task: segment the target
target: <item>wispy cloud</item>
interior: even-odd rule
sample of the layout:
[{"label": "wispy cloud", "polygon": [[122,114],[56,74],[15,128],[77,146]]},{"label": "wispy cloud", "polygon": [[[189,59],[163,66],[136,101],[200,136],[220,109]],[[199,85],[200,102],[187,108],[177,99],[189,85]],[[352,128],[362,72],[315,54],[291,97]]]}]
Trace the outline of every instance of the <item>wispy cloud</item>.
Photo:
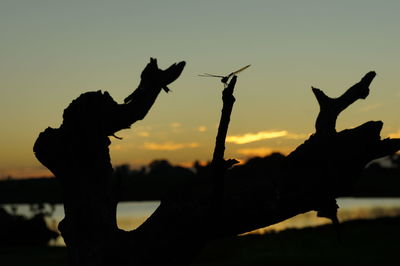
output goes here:
[{"label": "wispy cloud", "polygon": [[142,149],[149,150],[167,151],[171,151],[176,150],[187,148],[195,148],[200,146],[200,144],[196,142],[186,143],[177,143],[171,142],[159,143],[149,142],[145,142],[143,146],[142,145]]},{"label": "wispy cloud", "polygon": [[173,128],[177,128],[181,127],[181,123],[177,122],[173,122],[175,123],[171,123],[170,126]]},{"label": "wispy cloud", "polygon": [[183,130],[182,124],[178,122],[172,122],[174,123],[170,123],[171,132],[176,133],[181,133]]},{"label": "wispy cloud", "polygon": [[266,139],[270,139],[282,137],[289,135],[287,131],[283,130],[284,131],[263,131],[255,133],[247,133],[243,135],[239,135],[227,136],[226,141],[231,143],[240,144],[244,144],[262,140]]},{"label": "wispy cloud", "polygon": [[244,144],[262,140],[266,139],[270,139],[282,137],[287,136],[289,133],[285,130],[281,130],[283,131],[263,131],[255,133],[247,133],[243,135],[237,135],[227,136],[226,141],[231,143],[240,144]]},{"label": "wispy cloud", "polygon": [[237,135],[227,136],[226,141],[226,142],[238,144],[245,144],[254,142],[267,139],[281,138],[292,139],[304,139],[308,137],[310,135],[304,134],[299,134],[291,133],[285,130],[282,130],[278,131],[262,131],[255,133],[248,133],[241,135]]},{"label": "wispy cloud", "polygon": [[120,151],[124,149],[123,145],[111,145],[110,148],[110,150],[116,151]]},{"label": "wispy cloud", "polygon": [[399,130],[396,132],[390,133],[387,135],[391,138],[400,138],[400,130]]},{"label": "wispy cloud", "polygon": [[309,138],[312,134],[313,133],[305,134],[300,134],[292,133],[288,133],[285,137],[285,138],[290,139],[296,140]]},{"label": "wispy cloud", "polygon": [[146,131],[141,131],[137,132],[137,135],[141,137],[146,137],[150,136],[150,133]]},{"label": "wispy cloud", "polygon": [[205,126],[199,126],[197,129],[197,131],[201,132],[205,132],[207,129],[207,127]]},{"label": "wispy cloud", "polygon": [[270,148],[266,147],[259,147],[255,148],[249,148],[239,149],[235,152],[241,155],[250,156],[265,156],[272,153],[274,151]]},{"label": "wispy cloud", "polygon": [[109,147],[111,151],[124,151],[129,150],[135,147],[134,146],[134,145],[130,143],[114,142],[109,146]]}]

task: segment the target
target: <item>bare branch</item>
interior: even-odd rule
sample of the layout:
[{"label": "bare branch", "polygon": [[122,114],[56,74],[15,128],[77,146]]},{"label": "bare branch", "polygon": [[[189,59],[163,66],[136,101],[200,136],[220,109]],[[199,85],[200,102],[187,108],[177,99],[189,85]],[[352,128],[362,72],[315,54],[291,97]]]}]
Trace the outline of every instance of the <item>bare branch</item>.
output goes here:
[{"label": "bare branch", "polygon": [[336,121],[339,114],[358,99],[364,99],[368,96],[369,92],[369,87],[373,79],[376,75],[375,71],[371,71],[366,74],[360,81],[347,90],[344,94],[337,98],[331,98],[327,96],[322,90],[312,87],[312,90],[320,106],[320,111],[315,124],[317,134],[332,134],[336,133]]}]

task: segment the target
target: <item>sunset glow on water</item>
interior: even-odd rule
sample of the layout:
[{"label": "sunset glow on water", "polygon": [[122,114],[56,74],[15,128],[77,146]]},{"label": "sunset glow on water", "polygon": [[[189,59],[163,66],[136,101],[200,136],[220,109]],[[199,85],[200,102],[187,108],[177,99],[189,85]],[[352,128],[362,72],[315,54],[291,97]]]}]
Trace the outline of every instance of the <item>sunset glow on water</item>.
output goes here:
[{"label": "sunset glow on water", "polygon": [[[390,216],[400,216],[400,198],[369,199],[345,198],[337,200],[340,207],[338,214],[339,221],[343,222],[345,221],[359,219],[371,219]],[[156,201],[144,202],[123,202],[118,205],[117,219],[118,227],[124,230],[133,230],[142,224],[156,209],[161,202]],[[298,215],[292,218],[277,224],[250,232],[252,234],[264,234],[273,231],[279,231],[291,228],[299,228],[312,226],[316,226],[324,224],[331,223],[329,219],[317,217],[315,212],[309,212],[304,214]],[[53,218],[48,219],[48,223],[51,228],[56,228],[57,224],[63,217],[63,210],[62,205],[57,205]],[[18,205],[18,213],[28,215],[29,213],[29,207],[26,205]],[[49,244],[53,245],[64,245],[61,236],[56,241]]]}]

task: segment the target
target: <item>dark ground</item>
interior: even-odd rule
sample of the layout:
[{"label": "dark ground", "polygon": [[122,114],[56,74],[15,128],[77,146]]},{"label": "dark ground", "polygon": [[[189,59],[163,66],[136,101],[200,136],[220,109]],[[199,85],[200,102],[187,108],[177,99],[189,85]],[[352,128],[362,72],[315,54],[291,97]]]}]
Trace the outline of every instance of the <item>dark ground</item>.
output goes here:
[{"label": "dark ground", "polygon": [[394,218],[381,218],[374,220],[360,220],[341,223],[341,241],[338,241],[336,232],[331,225],[296,230],[294,229],[267,235],[251,235],[217,241],[209,245],[192,266],[209,265],[400,265],[400,217]]},{"label": "dark ground", "polygon": [[[249,235],[215,241],[204,249],[192,266],[229,265],[400,265],[400,217],[393,218],[381,218],[374,220],[361,220],[346,222],[341,225],[341,231],[342,241],[338,241],[334,228],[330,225],[296,230],[288,230],[278,233],[273,233],[265,235]],[[62,247],[37,247],[26,246],[22,247],[0,247],[0,266],[20,266],[24,265],[35,266],[57,266],[66,265],[66,249]]]}]

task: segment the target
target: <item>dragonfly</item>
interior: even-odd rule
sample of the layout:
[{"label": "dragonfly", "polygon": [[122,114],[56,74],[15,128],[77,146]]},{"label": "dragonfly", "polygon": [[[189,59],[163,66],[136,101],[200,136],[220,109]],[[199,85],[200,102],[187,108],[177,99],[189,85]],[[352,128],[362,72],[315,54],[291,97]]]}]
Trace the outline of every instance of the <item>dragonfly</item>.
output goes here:
[{"label": "dragonfly", "polygon": [[243,71],[252,65],[249,64],[225,76],[219,75],[210,74],[206,73],[200,75],[198,76],[205,77],[212,77],[221,78],[221,82],[226,86],[227,86],[228,80],[233,76]]}]

